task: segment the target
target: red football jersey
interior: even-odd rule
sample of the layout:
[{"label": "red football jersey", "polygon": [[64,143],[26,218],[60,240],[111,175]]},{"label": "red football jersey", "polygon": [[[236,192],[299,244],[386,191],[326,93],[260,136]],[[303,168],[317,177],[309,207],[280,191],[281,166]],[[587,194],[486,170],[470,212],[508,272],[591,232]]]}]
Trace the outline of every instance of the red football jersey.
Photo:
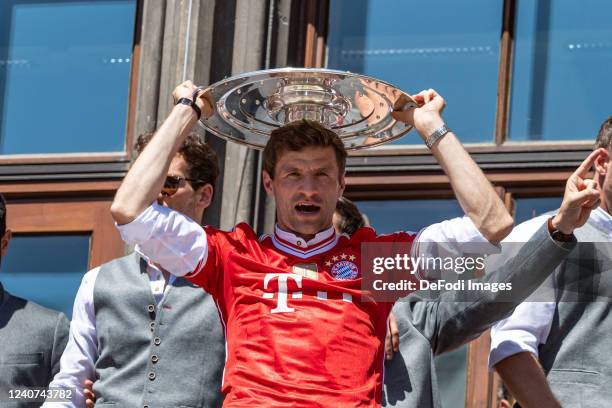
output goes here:
[{"label": "red football jersey", "polygon": [[259,239],[247,224],[240,224],[231,232],[224,232],[207,226],[208,256],[205,264],[186,277],[206,290],[216,299],[224,326],[227,345],[227,358],[224,375],[225,407],[372,407],[381,405],[384,356],[384,344],[387,328],[386,320],[393,304],[389,302],[362,301],[360,254],[362,242],[404,242],[410,246],[416,236],[406,233],[377,236],[371,228],[361,228],[351,237],[336,235],[331,228],[315,245],[308,246],[302,241],[289,242],[277,234]]}]

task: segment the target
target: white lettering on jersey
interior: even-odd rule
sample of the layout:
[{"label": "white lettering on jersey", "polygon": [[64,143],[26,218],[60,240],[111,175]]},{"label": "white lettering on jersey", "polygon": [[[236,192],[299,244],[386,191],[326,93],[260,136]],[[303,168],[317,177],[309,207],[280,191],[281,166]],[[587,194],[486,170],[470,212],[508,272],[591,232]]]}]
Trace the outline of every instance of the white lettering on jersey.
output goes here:
[{"label": "white lettering on jersey", "polygon": [[[288,307],[288,279],[290,278],[294,280],[299,288],[302,289],[302,275],[285,273],[281,274],[271,273],[265,275],[264,282],[264,290],[267,290],[271,280],[278,278],[278,291],[277,306],[271,310],[271,313],[280,313],[295,312],[295,309]],[[274,299],[274,292],[264,292],[263,297],[267,299]],[[292,292],[292,298],[302,298],[302,292],[300,291]]]}]

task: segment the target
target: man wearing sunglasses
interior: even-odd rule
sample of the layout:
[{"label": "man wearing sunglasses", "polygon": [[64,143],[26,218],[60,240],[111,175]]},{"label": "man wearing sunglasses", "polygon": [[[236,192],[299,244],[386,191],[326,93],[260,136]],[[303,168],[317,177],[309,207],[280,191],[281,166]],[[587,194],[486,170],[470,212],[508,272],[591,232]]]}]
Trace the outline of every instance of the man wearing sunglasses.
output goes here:
[{"label": "man wearing sunglasses", "polygon": [[[128,407],[218,407],[223,399],[220,391],[225,352],[224,339],[217,309],[211,296],[189,281],[171,275],[157,264],[135,252],[89,271],[84,277],[75,300],[69,343],[61,359],[61,370],[54,378],[52,386],[77,389],[71,404],[47,403],[44,406],[82,406],[95,404]],[[216,154],[196,135],[190,134],[184,140],[171,161],[162,187],[156,198],[158,205],[171,209],[187,219],[201,223],[205,209],[211,204],[214,186],[219,171]],[[152,138],[151,134],[139,136],[135,149],[140,153]],[[82,389],[85,382],[91,387],[90,379],[94,381],[93,388]],[[195,346],[199,353],[190,352]]]},{"label": "man wearing sunglasses", "polygon": [[[110,209],[125,242],[139,244],[139,250],[153,258],[172,273],[198,283],[213,295],[218,303],[227,338],[227,360],[224,375],[224,407],[372,407],[381,405],[384,344],[391,302],[365,301],[360,276],[361,242],[388,243],[410,249],[423,242],[445,242],[460,254],[465,250],[461,243],[478,243],[489,250],[511,230],[512,220],[491,185],[440,117],[445,101],[433,90],[424,91],[414,97],[422,106],[414,110],[397,112],[398,119],[413,123],[448,175],[459,202],[469,216],[448,221],[425,228],[420,234],[402,232],[378,237],[372,229],[360,228],[351,237],[335,234],[332,223],[335,206],[345,187],[346,150],[337,134],[319,124],[307,121],[294,122],[274,130],[263,153],[263,183],[267,193],[275,198],[277,222],[273,235],[258,238],[247,224],[239,224],[231,233],[202,227],[178,213],[155,203],[155,197],[162,186],[172,158],[200,114],[211,115],[214,107],[206,93],[198,94],[193,84],[188,81],[175,88],[174,96],[179,101],[156,135],[127,174]],[[541,274],[530,273],[529,254],[512,264],[513,274],[509,279],[522,279],[536,287],[567,253],[567,248],[555,243],[545,230],[535,239],[548,256],[540,262]],[[450,316],[447,324],[460,324],[466,315]],[[564,213],[554,220],[568,222]],[[193,353],[199,353],[195,345],[190,347]]]}]

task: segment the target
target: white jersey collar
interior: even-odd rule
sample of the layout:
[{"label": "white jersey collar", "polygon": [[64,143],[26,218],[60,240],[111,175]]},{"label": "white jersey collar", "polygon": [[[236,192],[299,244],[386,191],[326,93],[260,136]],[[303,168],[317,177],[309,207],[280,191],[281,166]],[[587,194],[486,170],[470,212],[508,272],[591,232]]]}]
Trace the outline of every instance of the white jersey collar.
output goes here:
[{"label": "white jersey collar", "polygon": [[306,258],[314,256],[328,251],[336,245],[338,238],[332,226],[316,234],[315,237],[307,241],[290,232],[282,230],[277,224],[275,227],[274,233],[271,238],[273,243],[276,248],[295,256]]}]

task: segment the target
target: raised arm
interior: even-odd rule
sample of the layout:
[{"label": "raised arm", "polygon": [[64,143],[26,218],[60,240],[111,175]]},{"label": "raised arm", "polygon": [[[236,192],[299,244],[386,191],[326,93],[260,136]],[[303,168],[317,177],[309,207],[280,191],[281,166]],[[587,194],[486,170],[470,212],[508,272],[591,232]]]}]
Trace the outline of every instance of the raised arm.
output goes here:
[{"label": "raised arm", "polygon": [[[465,214],[468,215],[482,235],[491,242],[499,242],[511,231],[513,224],[512,218],[482,171],[476,164],[458,140],[454,133],[451,131],[432,145],[431,151],[449,178],[456,197]],[[445,106],[445,100],[435,91],[430,89],[422,92],[412,98],[421,106],[419,108],[394,112],[394,118],[413,125],[424,141],[445,124],[441,114]],[[401,106],[403,102],[399,101],[395,106]]]},{"label": "raised arm", "polygon": [[[140,214],[155,200],[162,188],[164,180],[171,162],[183,141],[198,119],[195,109],[188,105],[182,104],[176,104],[170,114],[156,133],[153,138],[135,162],[127,174],[118,190],[111,207],[111,213],[116,222],[120,225],[127,224],[134,220]],[[186,81],[174,89],[173,94],[175,101],[183,98],[192,99],[197,89],[191,81]],[[196,102],[203,115],[210,116],[213,111],[212,105],[204,92],[199,92]]]}]

